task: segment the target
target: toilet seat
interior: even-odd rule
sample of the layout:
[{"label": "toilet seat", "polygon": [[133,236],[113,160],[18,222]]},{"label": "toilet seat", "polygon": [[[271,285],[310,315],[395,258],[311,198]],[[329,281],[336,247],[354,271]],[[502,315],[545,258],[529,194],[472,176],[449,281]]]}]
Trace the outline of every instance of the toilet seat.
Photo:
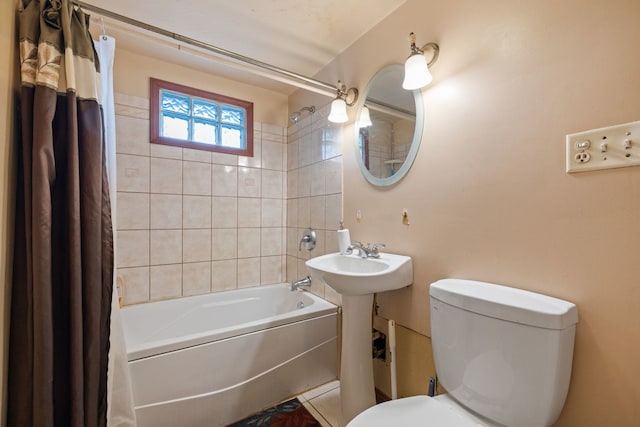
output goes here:
[{"label": "toilet seat", "polygon": [[465,411],[457,405],[452,403],[450,398],[442,396],[436,398],[420,395],[394,400],[375,405],[356,416],[352,421],[348,423],[347,427],[373,427],[377,426],[384,427],[392,426],[397,427],[413,427],[418,425],[438,427],[444,426],[449,427],[484,427],[490,425],[482,422],[476,417]]}]

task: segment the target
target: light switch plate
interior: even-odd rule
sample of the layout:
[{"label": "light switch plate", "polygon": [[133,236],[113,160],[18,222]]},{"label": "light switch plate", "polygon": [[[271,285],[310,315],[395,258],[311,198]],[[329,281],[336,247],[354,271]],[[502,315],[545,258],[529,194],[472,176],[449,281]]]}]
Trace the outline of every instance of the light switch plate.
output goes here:
[{"label": "light switch plate", "polygon": [[640,166],[640,121],[566,135],[566,172],[570,173],[594,170],[626,167],[631,166]]}]

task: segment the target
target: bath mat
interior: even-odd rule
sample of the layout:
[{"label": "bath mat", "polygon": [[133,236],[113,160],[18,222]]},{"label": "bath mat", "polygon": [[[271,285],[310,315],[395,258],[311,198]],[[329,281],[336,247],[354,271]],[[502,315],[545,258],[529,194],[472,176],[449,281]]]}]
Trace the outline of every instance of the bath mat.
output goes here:
[{"label": "bath mat", "polygon": [[271,408],[265,410],[257,414],[235,423],[228,427],[321,427],[321,425],[307,410],[297,398],[288,401]]}]

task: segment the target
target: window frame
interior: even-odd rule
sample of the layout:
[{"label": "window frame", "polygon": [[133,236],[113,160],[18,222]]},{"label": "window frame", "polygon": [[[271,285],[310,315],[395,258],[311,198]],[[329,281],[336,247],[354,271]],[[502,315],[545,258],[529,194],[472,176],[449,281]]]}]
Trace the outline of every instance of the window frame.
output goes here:
[{"label": "window frame", "polygon": [[[190,87],[150,77],[150,142],[157,144],[231,154],[242,156],[253,157],[253,103],[251,102]],[[197,98],[244,109],[245,113],[245,137],[246,143],[244,148],[238,148],[162,136],[160,131],[161,125],[161,104],[162,100],[161,93],[162,89],[187,96],[191,99]]]}]

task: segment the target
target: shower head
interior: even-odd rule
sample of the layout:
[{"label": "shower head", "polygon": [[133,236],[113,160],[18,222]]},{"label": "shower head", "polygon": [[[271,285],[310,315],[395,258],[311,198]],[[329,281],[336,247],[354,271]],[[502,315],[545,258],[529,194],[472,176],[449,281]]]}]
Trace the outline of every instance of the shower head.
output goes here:
[{"label": "shower head", "polygon": [[301,116],[301,112],[300,111],[296,111],[289,116],[289,120],[293,123],[297,123],[299,120]]},{"label": "shower head", "polygon": [[293,123],[297,123],[300,119],[303,111],[307,111],[311,114],[312,114],[316,111],[315,106],[312,106],[308,107],[304,107],[297,111],[296,111],[289,116],[289,120]]}]

